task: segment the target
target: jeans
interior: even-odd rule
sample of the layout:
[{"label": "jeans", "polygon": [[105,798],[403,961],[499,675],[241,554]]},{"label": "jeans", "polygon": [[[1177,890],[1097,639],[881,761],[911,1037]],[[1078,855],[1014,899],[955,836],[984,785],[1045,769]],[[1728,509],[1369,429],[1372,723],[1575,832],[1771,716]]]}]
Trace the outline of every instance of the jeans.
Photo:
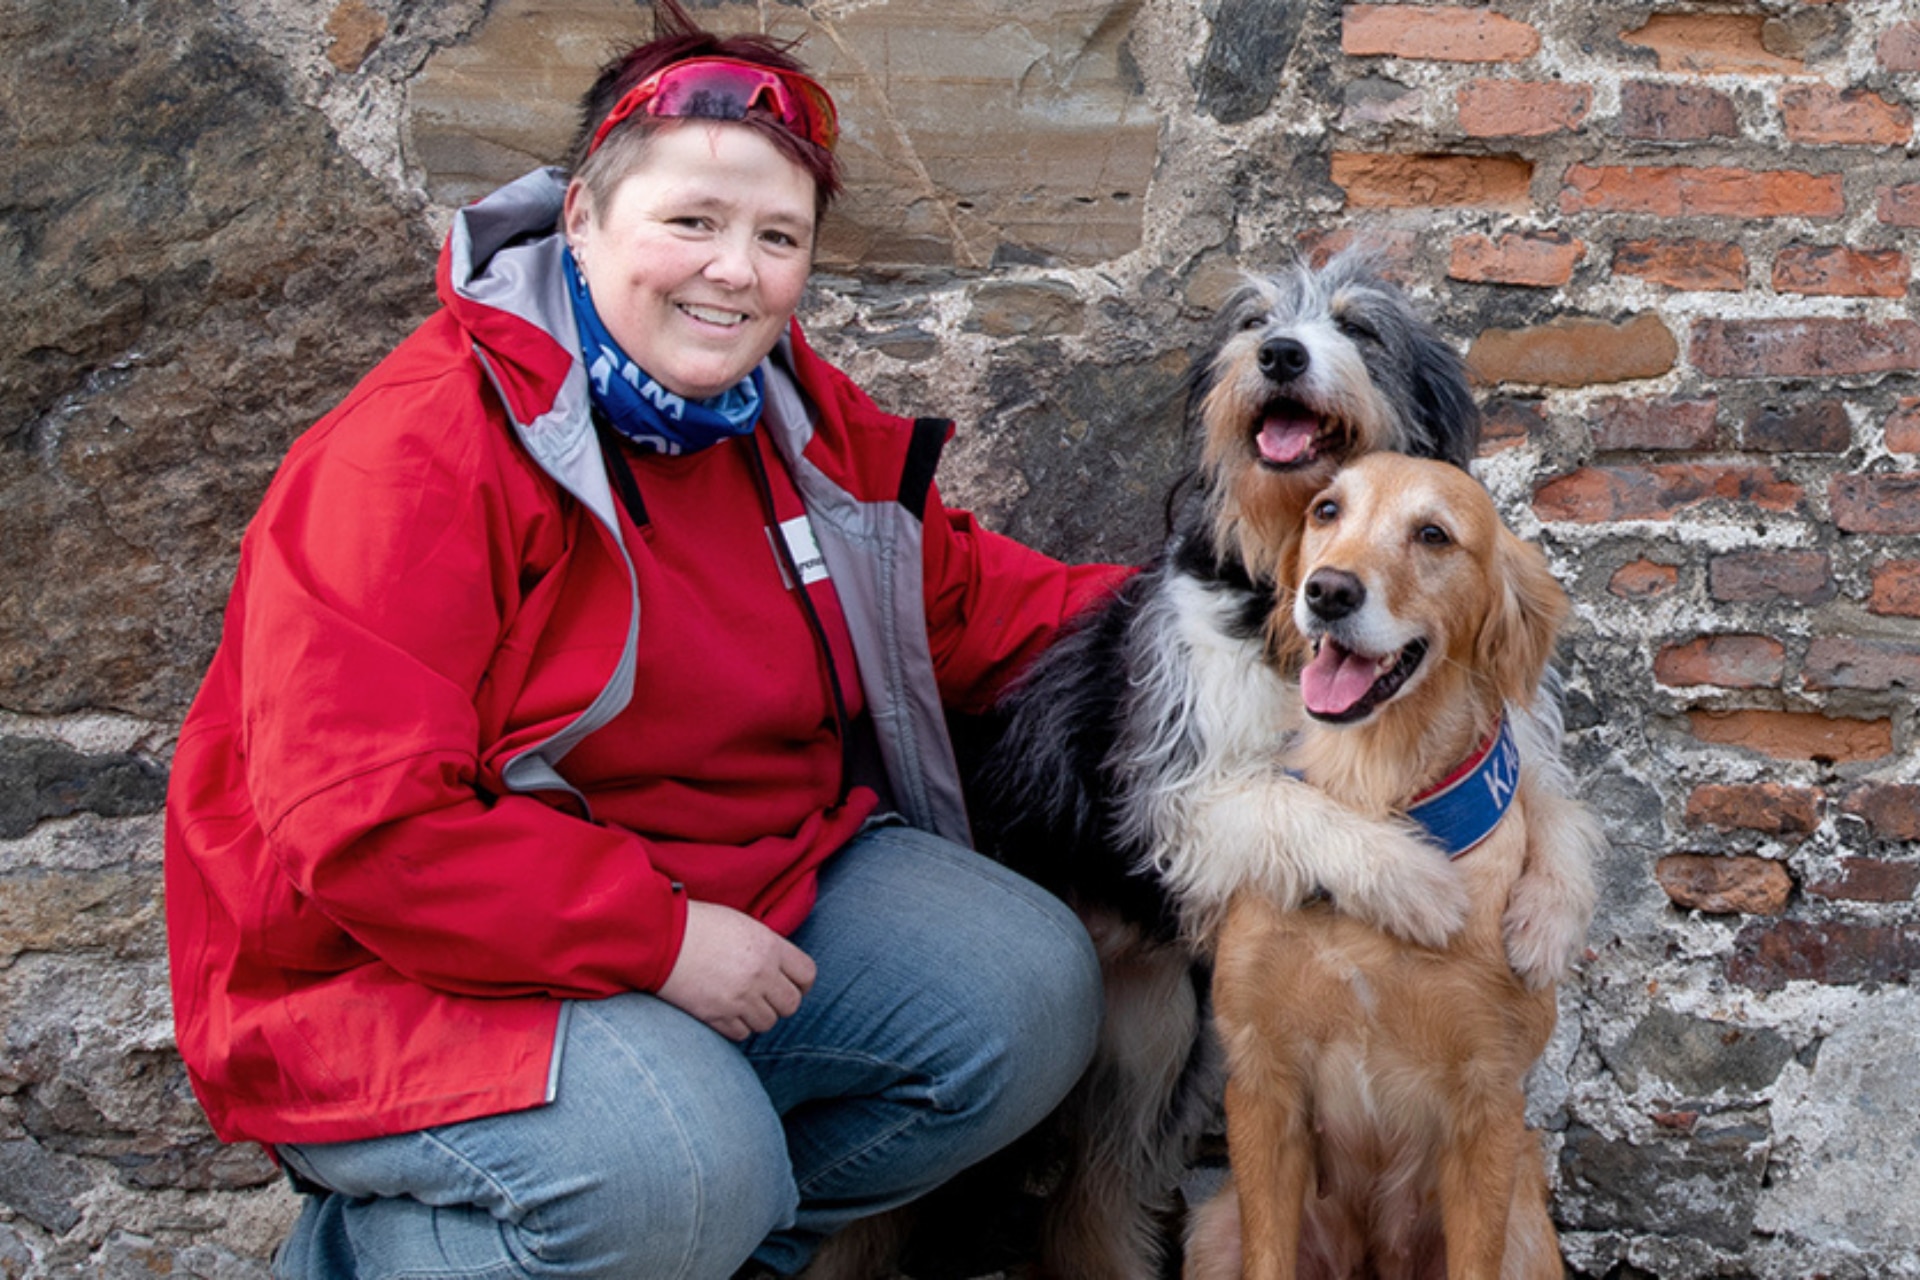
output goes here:
[{"label": "jeans", "polygon": [[568,1006],[556,1099],[543,1107],[364,1141],[280,1146],[282,1161],[313,1193],[275,1263],[276,1277],[618,1277],[622,1280],[728,1277],[750,1258],[786,1275],[799,1271],[822,1239],[848,1222],[913,1200],[1030,1129],[1066,1094],[1090,1058],[1100,1018],[1100,975],[1081,923],[1060,902],[990,860],[909,827],[872,826],[824,867],[817,906],[792,939],[816,961],[818,978],[794,1015],[737,1045],[655,996],[636,993]]}]

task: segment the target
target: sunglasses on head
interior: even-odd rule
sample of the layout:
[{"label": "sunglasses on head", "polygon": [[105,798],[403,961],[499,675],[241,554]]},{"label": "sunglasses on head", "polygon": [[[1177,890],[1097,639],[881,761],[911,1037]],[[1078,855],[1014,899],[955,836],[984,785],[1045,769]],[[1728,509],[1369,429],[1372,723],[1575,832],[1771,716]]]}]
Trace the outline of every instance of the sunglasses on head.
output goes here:
[{"label": "sunglasses on head", "polygon": [[803,74],[728,58],[708,57],[676,62],[651,75],[628,91],[597,128],[587,154],[595,152],[613,128],[640,110],[654,117],[742,120],[755,106],[770,111],[787,131],[830,152],[838,139],[837,114],[825,87]]}]

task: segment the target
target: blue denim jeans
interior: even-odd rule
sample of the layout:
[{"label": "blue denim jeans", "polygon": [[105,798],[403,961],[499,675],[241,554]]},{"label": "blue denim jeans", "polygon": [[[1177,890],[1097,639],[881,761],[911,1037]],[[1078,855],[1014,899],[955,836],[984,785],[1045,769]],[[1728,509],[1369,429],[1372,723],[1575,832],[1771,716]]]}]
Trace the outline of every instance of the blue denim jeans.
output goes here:
[{"label": "blue denim jeans", "polygon": [[522,1277],[714,1278],[724,1280],[751,1257],[786,1275],[799,1270],[825,1236],[854,1219],[910,1201],[1006,1144],[1037,1122],[1064,1096],[1090,1058],[1100,1015],[1099,969],[1082,925],[1060,902],[989,860],[908,827],[873,826],[824,868],[817,907],[793,939],[817,962],[818,979],[795,1015],[737,1045],[652,995],[634,994],[569,1006],[556,1100],[543,1107],[367,1141],[281,1146],[289,1170],[326,1193],[312,1195],[274,1267],[281,1278]]}]

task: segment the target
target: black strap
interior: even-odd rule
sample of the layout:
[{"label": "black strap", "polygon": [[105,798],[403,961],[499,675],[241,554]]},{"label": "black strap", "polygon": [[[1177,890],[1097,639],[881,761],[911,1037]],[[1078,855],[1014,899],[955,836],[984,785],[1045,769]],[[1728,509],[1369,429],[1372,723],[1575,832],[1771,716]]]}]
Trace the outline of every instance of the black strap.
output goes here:
[{"label": "black strap", "polygon": [[901,476],[898,500],[916,519],[924,520],[924,513],[939,459],[952,427],[951,421],[935,418],[921,418],[915,420],[909,445]]},{"label": "black strap", "polygon": [[650,521],[632,469],[626,457],[621,439],[604,412],[597,405],[592,408],[591,416],[612,486],[626,509],[636,529],[644,529]]}]

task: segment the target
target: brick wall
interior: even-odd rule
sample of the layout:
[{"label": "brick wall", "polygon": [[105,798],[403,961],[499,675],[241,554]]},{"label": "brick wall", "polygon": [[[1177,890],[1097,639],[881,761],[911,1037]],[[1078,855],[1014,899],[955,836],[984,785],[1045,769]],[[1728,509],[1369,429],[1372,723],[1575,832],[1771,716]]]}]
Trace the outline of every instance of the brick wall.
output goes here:
[{"label": "brick wall", "polygon": [[[1795,1274],[1812,1242],[1915,1187],[1903,1173],[1877,1185],[1841,1149],[1788,1123],[1853,1069],[1821,1058],[1836,1030],[1913,1017],[1907,986],[1920,956],[1920,717],[1920,327],[1911,316],[1920,204],[1914,113],[1920,99],[1920,14],[1844,1],[1718,7],[1351,5],[1342,10],[1336,78],[1394,109],[1341,116],[1327,145],[1342,229],[1381,232],[1456,328],[1492,399],[1494,435],[1483,466],[1514,518],[1540,536],[1577,595],[1572,748],[1617,840],[1578,1013],[1583,1036],[1561,1112],[1547,1110],[1570,1257],[1585,1274],[1710,1274],[1730,1255],[1760,1274]],[[1855,1235],[1854,1275],[1917,1274],[1913,1215],[1895,1209],[1888,1227]],[[1735,1066],[1757,1027],[1791,1048],[1764,1077],[1741,1082]],[[1831,1103],[1851,1134],[1890,1122],[1910,1138],[1916,1112],[1866,1120],[1871,1091]]]}]

